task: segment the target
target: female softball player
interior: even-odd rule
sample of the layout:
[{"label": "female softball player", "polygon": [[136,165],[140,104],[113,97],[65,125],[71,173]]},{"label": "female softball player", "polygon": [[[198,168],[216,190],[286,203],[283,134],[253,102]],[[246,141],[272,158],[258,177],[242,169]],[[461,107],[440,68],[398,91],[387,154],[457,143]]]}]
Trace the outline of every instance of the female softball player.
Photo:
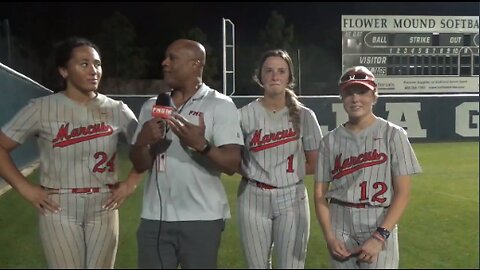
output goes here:
[{"label": "female softball player", "polygon": [[[49,268],[113,268],[118,244],[119,225],[117,208],[134,190],[141,175],[132,172],[127,181],[117,183],[116,153],[118,136],[122,132],[129,141],[136,129],[137,119],[127,105],[98,93],[97,89],[102,75],[102,67],[98,48],[88,40],[79,38],[70,38],[59,46],[56,56],[56,62],[63,84],[62,91],[43,97],[34,99],[11,119],[0,131],[0,175],[27,200],[39,209],[39,223],[41,240]],[[37,136],[40,150],[40,186],[29,183],[14,165],[9,153],[31,136]]]},{"label": "female softball player", "polygon": [[304,268],[310,225],[310,216],[307,192],[303,180],[306,174],[313,174],[317,156],[317,151],[322,134],[314,112],[300,103],[293,90],[294,81],[292,60],[285,50],[272,50],[264,53],[254,79],[264,90],[264,96],[239,109],[242,130],[245,140],[241,169],[242,179],[238,192],[238,208],[240,233],[247,262],[250,268],[271,268],[271,249],[275,250],[275,260],[277,268]]},{"label": "female softball player", "polygon": [[377,87],[374,75],[366,68],[361,65],[347,69],[339,79],[340,96],[348,116],[348,121],[327,134],[321,141],[315,178],[315,198],[316,214],[323,231],[332,260],[332,267],[337,268],[398,268],[399,257],[397,223],[405,210],[409,198],[411,175],[422,171],[404,129],[375,115],[372,110],[378,98]]}]

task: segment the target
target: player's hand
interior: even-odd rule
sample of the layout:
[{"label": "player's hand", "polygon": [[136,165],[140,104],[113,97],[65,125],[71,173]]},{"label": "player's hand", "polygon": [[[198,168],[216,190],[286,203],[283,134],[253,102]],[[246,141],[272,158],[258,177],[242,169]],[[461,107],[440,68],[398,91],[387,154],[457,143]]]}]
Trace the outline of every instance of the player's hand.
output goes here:
[{"label": "player's hand", "polygon": [[205,143],[205,126],[203,113],[199,115],[199,125],[196,125],[190,122],[185,118],[181,115],[177,113],[172,113],[171,117],[167,121],[172,131],[178,136],[182,143],[196,150],[201,150]]},{"label": "player's hand", "polygon": [[132,195],[136,188],[136,187],[137,186],[132,184],[127,181],[122,181],[124,182],[116,183],[113,188],[111,196],[108,198],[103,206],[104,209],[110,210],[114,210],[119,208],[123,203],[126,199]]},{"label": "player's hand", "polygon": [[370,264],[376,261],[377,258],[379,253],[382,249],[385,243],[381,241],[372,237],[368,239],[358,248],[358,250],[354,253],[358,253],[357,257],[358,261],[362,262],[366,262]]},{"label": "player's hand", "polygon": [[348,258],[351,254],[346,247],[345,243],[333,237],[329,239],[327,239],[327,246],[331,254],[336,258],[340,260],[344,260]]},{"label": "player's hand", "polygon": [[155,118],[152,119],[144,123],[141,130],[138,135],[137,139],[136,144],[140,145],[144,145],[153,144],[157,142],[165,137],[166,125],[166,121],[161,119]]},{"label": "player's hand", "polygon": [[54,201],[49,198],[49,194],[52,193],[48,191],[39,186],[28,183],[21,189],[19,189],[20,194],[35,206],[41,214],[46,215],[48,211],[53,213],[57,213],[61,210],[58,204]]}]

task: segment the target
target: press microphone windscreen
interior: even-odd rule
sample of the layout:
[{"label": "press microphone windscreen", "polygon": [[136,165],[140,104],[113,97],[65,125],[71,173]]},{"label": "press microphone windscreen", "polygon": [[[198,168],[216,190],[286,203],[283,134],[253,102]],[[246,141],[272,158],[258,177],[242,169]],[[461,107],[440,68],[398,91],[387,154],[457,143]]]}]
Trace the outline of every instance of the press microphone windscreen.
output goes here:
[{"label": "press microphone windscreen", "polygon": [[152,112],[152,116],[157,118],[168,119],[173,110],[174,110],[172,106],[171,101],[170,95],[166,93],[160,93],[157,98],[155,107],[153,105]]},{"label": "press microphone windscreen", "polygon": [[166,94],[168,93],[162,92],[164,93],[159,93],[159,94],[156,101],[156,105],[165,106],[171,107],[171,100],[170,95]]}]

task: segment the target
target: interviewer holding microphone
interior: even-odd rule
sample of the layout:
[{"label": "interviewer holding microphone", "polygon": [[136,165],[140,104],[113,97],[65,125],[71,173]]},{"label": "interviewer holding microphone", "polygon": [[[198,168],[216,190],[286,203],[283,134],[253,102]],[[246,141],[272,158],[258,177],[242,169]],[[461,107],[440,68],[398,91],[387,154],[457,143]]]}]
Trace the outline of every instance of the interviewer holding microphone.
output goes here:
[{"label": "interviewer holding microphone", "polygon": [[[221,236],[226,220],[231,217],[227,197],[220,178],[221,173],[233,174],[239,168],[241,157],[240,153],[243,140],[236,107],[230,98],[210,88],[202,82],[202,75],[206,54],[203,45],[191,40],[180,39],[173,42],[167,49],[163,63],[164,80],[171,90],[170,95],[161,94],[159,97],[150,99],[143,104],[139,118],[139,125],[133,140],[134,144],[131,150],[130,157],[137,171],[150,170],[150,177],[145,185],[141,221],[137,232],[138,260],[138,268],[176,268],[180,265],[182,269],[195,268],[217,268],[217,257]],[[168,125],[168,132],[163,119]]]}]

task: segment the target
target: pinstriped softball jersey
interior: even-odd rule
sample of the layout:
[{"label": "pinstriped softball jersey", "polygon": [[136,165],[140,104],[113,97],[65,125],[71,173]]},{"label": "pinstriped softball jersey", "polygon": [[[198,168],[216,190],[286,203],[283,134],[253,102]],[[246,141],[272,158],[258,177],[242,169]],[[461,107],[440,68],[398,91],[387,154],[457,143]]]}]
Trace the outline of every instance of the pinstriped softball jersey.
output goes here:
[{"label": "pinstriped softball jersey", "polygon": [[[338,239],[343,239],[349,249],[353,250],[370,237],[383,220],[394,194],[393,185],[393,178],[397,176],[412,175],[422,171],[404,129],[377,116],[375,122],[369,127],[358,133],[352,133],[343,126],[339,126],[324,137],[320,145],[315,181],[329,182],[329,189],[325,198],[334,198],[343,202],[356,203],[368,203],[372,207],[360,208],[345,207],[335,204],[330,204],[330,210],[332,225]],[[387,247],[379,253],[377,261],[370,265],[365,263],[363,266],[382,268],[398,268],[398,242],[397,229],[395,228],[387,242]],[[335,268],[358,268],[355,257],[343,262],[332,260]]]},{"label": "pinstriped softball jersey", "polygon": [[[103,187],[117,182],[116,155],[118,136],[122,132],[129,142],[133,135],[137,124],[136,117],[127,105],[100,94],[85,105],[78,104],[60,92],[55,94],[31,100],[32,101],[1,129],[6,135],[18,143],[22,143],[30,136],[37,135],[40,152],[40,185],[50,188],[68,188]],[[62,210],[58,213],[49,213],[45,216],[40,215],[40,233],[49,267],[72,268],[113,268],[118,241],[118,210],[108,211],[101,208],[109,193],[94,193],[92,194],[51,194],[51,198],[59,204]]]},{"label": "pinstriped softball jersey", "polygon": [[242,164],[242,171],[245,177],[278,187],[282,187],[294,184],[305,177],[305,161],[304,150],[314,150],[318,149],[319,142],[322,136],[318,122],[313,111],[305,107],[301,107],[300,113],[301,125],[301,134],[302,144],[296,138],[296,133],[289,119],[288,108],[286,107],[275,113],[267,111],[257,99],[239,110],[242,130],[245,138],[245,147],[249,151],[245,151]]},{"label": "pinstriped softball jersey", "polygon": [[277,187],[273,189],[263,189],[256,186],[255,182],[242,180],[238,192],[238,219],[243,247],[249,268],[271,268],[271,258],[272,246],[274,244],[276,267],[281,268],[304,268],[310,225],[310,217],[307,192],[302,180],[305,175],[305,156],[304,151],[317,150],[322,134],[314,112],[305,107],[301,107],[300,114],[300,129],[299,140],[289,119],[288,111],[286,107],[275,113],[267,111],[260,103],[258,99],[239,110],[242,130],[245,138],[245,147],[243,155],[242,166],[243,175],[250,179]]},{"label": "pinstriped softball jersey", "polygon": [[41,164],[40,184],[49,188],[90,187],[99,187],[117,182],[117,172],[114,167],[115,157],[119,133],[124,133],[129,141],[136,128],[136,117],[128,107],[120,101],[116,101],[100,94],[86,106],[80,105],[61,93],[51,95],[35,99],[25,107],[8,123],[1,129],[5,134],[18,143],[22,143],[31,135],[38,134],[38,140]]}]

